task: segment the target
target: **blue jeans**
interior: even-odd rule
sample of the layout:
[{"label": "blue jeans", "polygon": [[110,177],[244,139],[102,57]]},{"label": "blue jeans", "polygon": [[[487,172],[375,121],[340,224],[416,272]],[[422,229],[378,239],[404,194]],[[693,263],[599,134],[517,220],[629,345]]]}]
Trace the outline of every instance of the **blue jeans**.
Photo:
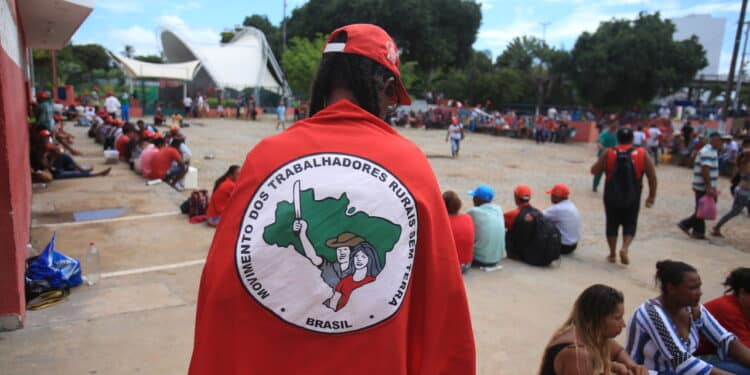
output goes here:
[{"label": "blue jeans", "polygon": [[129,104],[123,104],[121,107],[121,116],[123,121],[128,122],[129,122],[130,119],[129,114]]}]

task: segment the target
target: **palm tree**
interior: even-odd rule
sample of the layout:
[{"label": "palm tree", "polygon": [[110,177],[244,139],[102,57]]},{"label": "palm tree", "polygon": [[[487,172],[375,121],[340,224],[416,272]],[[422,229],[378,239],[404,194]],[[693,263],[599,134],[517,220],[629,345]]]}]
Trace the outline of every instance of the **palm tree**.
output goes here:
[{"label": "palm tree", "polygon": [[131,58],[132,58],[135,52],[133,46],[129,45],[125,45],[123,53],[126,57]]}]

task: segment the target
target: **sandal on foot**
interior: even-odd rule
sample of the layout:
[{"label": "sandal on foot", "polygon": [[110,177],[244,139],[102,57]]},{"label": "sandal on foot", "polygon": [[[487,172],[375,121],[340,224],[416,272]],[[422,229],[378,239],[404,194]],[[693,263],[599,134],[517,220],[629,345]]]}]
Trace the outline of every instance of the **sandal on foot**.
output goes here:
[{"label": "sandal on foot", "polygon": [[620,259],[621,264],[625,265],[629,265],[629,259],[628,254],[627,252],[619,251]]},{"label": "sandal on foot", "polygon": [[717,237],[723,238],[724,237],[722,233],[718,229],[714,228],[713,230],[712,228],[711,234],[712,236]]},{"label": "sandal on foot", "polygon": [[613,254],[607,256],[607,261],[610,263],[614,263],[612,264],[616,263],[616,256]]}]

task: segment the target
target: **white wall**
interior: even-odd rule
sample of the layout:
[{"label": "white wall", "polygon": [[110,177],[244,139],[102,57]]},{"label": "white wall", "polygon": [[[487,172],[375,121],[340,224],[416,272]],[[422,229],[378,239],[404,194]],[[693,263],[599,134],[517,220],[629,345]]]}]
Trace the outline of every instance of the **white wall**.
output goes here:
[{"label": "white wall", "polygon": [[708,60],[708,66],[697,74],[702,74],[713,75],[718,74],[722,47],[724,38],[726,19],[714,17],[710,15],[690,15],[688,16],[670,19],[676,26],[675,40],[682,40],[690,38],[692,35],[696,35],[706,51],[706,56]]}]

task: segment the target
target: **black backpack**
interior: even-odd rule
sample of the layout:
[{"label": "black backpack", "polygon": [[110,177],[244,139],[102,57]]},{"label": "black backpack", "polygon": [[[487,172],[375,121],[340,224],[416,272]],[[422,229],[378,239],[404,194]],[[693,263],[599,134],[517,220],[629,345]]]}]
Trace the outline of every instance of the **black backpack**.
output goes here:
[{"label": "black backpack", "polygon": [[[559,231],[555,225],[548,219],[543,216],[542,212],[535,208],[528,206],[523,208],[515,219],[512,232],[508,234],[508,252],[526,263],[531,265],[544,267],[548,266],[554,261],[560,258],[561,236]],[[526,221],[526,217],[529,216],[534,219],[531,221]]]},{"label": "black backpack", "polygon": [[625,151],[615,149],[616,155],[616,160],[610,177],[609,175],[605,185],[604,198],[605,204],[612,207],[621,208],[627,208],[639,204],[640,194],[640,185],[636,178],[635,168],[630,154],[635,150],[632,146]]}]

